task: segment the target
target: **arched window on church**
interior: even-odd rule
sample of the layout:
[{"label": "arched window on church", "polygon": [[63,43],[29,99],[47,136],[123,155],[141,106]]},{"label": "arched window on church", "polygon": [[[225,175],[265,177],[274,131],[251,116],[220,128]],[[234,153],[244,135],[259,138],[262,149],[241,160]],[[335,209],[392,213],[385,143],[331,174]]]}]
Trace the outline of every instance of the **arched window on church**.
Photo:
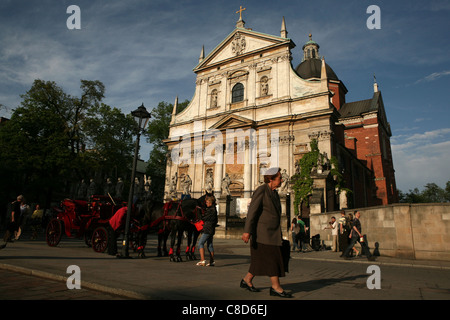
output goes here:
[{"label": "arched window on church", "polygon": [[316,54],[314,53],[316,53],[314,49],[312,49],[312,58],[316,58]]},{"label": "arched window on church", "polygon": [[244,100],[244,86],[240,83],[238,83],[233,87],[232,92],[232,103],[239,102]]}]

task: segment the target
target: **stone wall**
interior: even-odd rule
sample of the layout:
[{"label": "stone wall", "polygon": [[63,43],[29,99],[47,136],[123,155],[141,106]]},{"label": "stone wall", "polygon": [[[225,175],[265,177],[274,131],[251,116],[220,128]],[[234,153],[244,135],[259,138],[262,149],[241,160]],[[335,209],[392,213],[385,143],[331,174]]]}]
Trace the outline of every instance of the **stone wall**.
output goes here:
[{"label": "stone wall", "polygon": [[[362,233],[367,235],[368,243],[372,253],[377,241],[379,245],[379,252],[383,256],[412,259],[424,259],[450,261],[450,203],[430,203],[428,204],[396,204],[358,209],[361,214]],[[331,244],[331,230],[324,230],[333,215],[339,220],[340,211],[325,213],[311,214],[310,219],[311,237],[319,233],[321,239],[327,244]],[[354,209],[348,209],[345,214],[353,213]]]}]

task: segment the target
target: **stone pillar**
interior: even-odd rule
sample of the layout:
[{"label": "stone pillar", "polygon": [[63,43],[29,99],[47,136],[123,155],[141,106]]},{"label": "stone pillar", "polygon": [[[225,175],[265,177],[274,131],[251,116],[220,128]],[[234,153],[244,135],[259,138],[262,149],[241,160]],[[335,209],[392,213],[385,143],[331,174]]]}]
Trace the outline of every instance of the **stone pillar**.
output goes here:
[{"label": "stone pillar", "polygon": [[252,186],[251,188],[252,180],[251,182],[252,174],[252,166],[250,160],[251,154],[250,156],[251,149],[249,148],[249,144],[250,143],[246,142],[244,152],[245,152],[244,157],[244,195],[243,193],[244,198],[250,198],[251,196],[251,192]]},{"label": "stone pillar", "polygon": [[218,211],[218,225],[220,225],[216,228],[216,232],[215,236],[218,238],[225,238],[226,236],[226,221],[227,223],[226,214],[226,197],[224,197],[220,196],[217,200],[219,206]]},{"label": "stone pillar", "polygon": [[214,192],[215,194],[220,196],[222,192],[221,189],[221,185],[223,177],[223,170],[224,166],[223,161],[224,163],[224,158],[222,146],[218,147],[217,146],[215,150],[216,156],[216,161],[215,168],[214,173],[215,171],[214,184]]},{"label": "stone pillar", "polygon": [[280,195],[281,209],[282,212],[281,217],[280,223],[282,232],[283,239],[289,240],[290,239],[290,235],[286,212],[286,204],[287,206],[286,199],[286,195],[284,194],[285,195]]}]

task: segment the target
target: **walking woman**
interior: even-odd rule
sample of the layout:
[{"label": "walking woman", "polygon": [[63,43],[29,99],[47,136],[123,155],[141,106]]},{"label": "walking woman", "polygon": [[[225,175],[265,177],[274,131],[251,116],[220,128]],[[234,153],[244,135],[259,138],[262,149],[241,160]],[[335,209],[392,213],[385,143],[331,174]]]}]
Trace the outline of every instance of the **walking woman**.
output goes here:
[{"label": "walking woman", "polygon": [[252,281],[255,276],[268,276],[271,282],[270,295],[286,298],[292,298],[291,294],[284,291],[280,284],[279,278],[285,276],[285,270],[282,253],[282,235],[280,222],[281,216],[281,204],[279,196],[276,190],[282,183],[280,168],[269,168],[264,175],[264,184],[258,187],[253,194],[246,220],[242,240],[247,244],[251,237],[250,251],[251,255],[251,261],[248,273],[241,281],[240,286],[252,292],[260,291],[253,286]]},{"label": "walking woman", "polygon": [[300,226],[297,222],[297,218],[293,218],[291,224],[290,230],[292,234],[292,241],[293,245],[292,247],[292,251],[295,251],[296,247],[298,250],[302,250],[301,249],[298,242],[298,238],[300,234]]}]

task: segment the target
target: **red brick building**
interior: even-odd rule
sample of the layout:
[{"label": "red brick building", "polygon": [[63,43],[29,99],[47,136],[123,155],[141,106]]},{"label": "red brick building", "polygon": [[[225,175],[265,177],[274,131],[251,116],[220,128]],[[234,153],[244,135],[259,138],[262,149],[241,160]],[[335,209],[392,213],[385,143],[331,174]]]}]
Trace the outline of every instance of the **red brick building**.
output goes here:
[{"label": "red brick building", "polygon": [[[363,207],[388,204],[398,202],[398,193],[397,193],[390,141],[392,133],[387,118],[381,92],[378,89],[378,84],[374,81],[374,93],[371,99],[352,102],[346,102],[345,96],[348,91],[344,84],[337,76],[330,66],[326,63],[326,70],[329,88],[333,94],[331,101],[337,112],[334,125],[335,154],[338,160],[347,188],[351,190],[349,207]],[[319,56],[319,45],[311,39],[303,46],[304,60],[297,66],[296,71],[301,78],[312,81],[321,79],[321,68],[322,62]]]}]

